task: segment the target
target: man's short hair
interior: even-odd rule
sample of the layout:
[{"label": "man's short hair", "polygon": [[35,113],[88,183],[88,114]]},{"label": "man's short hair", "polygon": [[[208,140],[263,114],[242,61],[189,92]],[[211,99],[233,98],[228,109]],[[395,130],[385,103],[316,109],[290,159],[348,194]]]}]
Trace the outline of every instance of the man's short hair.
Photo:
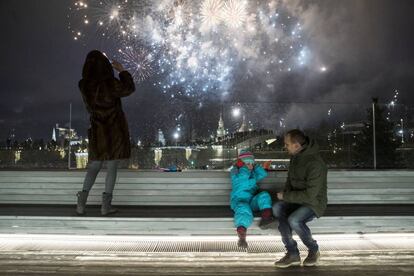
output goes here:
[{"label": "man's short hair", "polygon": [[301,130],[297,129],[293,129],[289,131],[285,134],[285,136],[289,136],[290,140],[294,143],[298,143],[303,146],[304,145],[308,142],[308,140],[306,136]]}]

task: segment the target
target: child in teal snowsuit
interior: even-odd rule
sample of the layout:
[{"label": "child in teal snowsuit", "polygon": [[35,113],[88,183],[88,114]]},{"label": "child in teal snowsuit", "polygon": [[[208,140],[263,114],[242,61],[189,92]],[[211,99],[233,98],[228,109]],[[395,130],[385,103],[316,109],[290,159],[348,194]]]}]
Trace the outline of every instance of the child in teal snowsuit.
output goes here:
[{"label": "child in teal snowsuit", "polygon": [[267,177],[267,173],[259,164],[255,164],[253,155],[250,151],[242,150],[235,166],[234,165],[230,172],[232,185],[232,189],[230,202],[231,208],[234,212],[234,222],[239,238],[238,245],[245,248],[247,247],[246,236],[248,227],[252,224],[254,217],[253,212],[258,211],[262,211],[262,218],[259,227],[263,229],[268,229],[275,221],[272,215],[272,201],[268,192],[264,191],[258,193],[259,189],[257,183]]}]

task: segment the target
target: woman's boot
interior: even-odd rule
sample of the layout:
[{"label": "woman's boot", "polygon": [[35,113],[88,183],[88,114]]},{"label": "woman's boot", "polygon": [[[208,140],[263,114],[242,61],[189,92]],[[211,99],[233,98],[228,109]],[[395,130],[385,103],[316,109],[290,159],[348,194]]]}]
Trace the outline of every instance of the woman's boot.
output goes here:
[{"label": "woman's boot", "polygon": [[112,207],[111,203],[112,199],[112,194],[109,194],[104,192],[102,195],[102,201],[101,214],[105,216],[106,215],[116,213],[118,210]]},{"label": "woman's boot", "polygon": [[86,206],[86,202],[88,197],[89,192],[87,191],[79,191],[77,194],[77,204],[76,213],[79,215],[84,215],[85,213]]}]

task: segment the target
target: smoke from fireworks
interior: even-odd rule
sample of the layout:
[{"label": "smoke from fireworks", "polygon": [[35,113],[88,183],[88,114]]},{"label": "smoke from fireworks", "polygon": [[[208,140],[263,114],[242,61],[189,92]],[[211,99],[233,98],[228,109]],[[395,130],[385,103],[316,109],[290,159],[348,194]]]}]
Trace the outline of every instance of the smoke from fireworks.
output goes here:
[{"label": "smoke from fireworks", "polygon": [[306,66],[311,52],[302,42],[302,29],[300,24],[279,1],[211,0],[198,1],[180,0],[170,1],[166,0],[144,1],[112,0],[84,1],[74,1],[70,7],[68,27],[76,41],[83,40],[89,35],[97,36],[105,40],[109,40],[111,45],[115,44],[120,51],[112,56],[120,57],[138,81],[151,80],[153,75],[157,80],[152,83],[167,95],[184,95],[192,97],[211,95],[225,96],[232,92],[235,70],[246,70],[245,75],[276,79],[281,75]]}]

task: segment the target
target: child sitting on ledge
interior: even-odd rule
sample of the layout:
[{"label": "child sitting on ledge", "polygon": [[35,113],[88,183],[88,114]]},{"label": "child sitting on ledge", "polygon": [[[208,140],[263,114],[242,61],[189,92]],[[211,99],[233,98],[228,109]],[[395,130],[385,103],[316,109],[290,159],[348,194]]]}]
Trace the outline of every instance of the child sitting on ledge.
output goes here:
[{"label": "child sitting on ledge", "polygon": [[246,150],[242,150],[239,155],[236,165],[233,166],[230,172],[232,185],[232,189],[230,202],[231,208],[234,212],[234,222],[237,232],[239,238],[238,243],[239,247],[247,248],[246,236],[248,227],[252,224],[254,216],[252,212],[261,211],[261,220],[258,226],[262,229],[270,229],[275,223],[275,219],[272,214],[272,201],[268,192],[264,191],[258,193],[259,189],[257,183],[264,179],[267,175],[266,171],[258,164],[256,164],[252,153]]}]

